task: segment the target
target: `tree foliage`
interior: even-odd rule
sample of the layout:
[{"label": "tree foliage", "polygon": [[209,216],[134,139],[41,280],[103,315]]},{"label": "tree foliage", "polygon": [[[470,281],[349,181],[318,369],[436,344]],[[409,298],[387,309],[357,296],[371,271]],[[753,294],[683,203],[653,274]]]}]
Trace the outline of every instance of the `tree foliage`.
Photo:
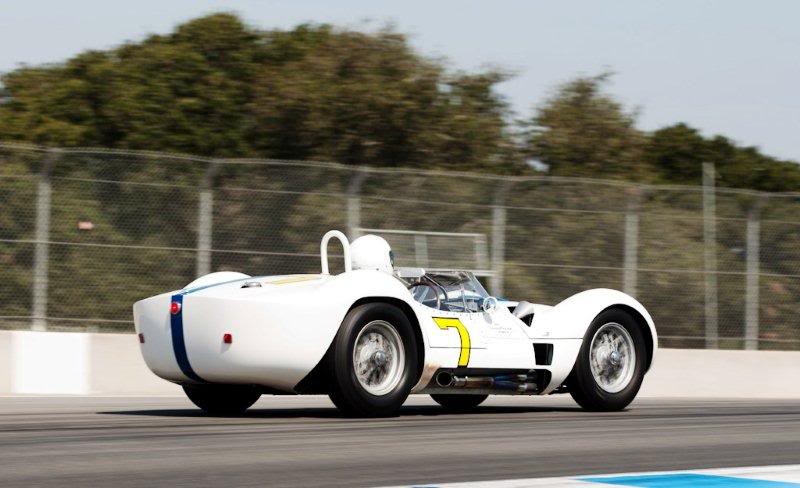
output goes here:
[{"label": "tree foliage", "polygon": [[649,138],[646,154],[649,164],[657,170],[660,179],[671,182],[687,184],[695,184],[702,179],[702,162],[714,163],[719,185],[728,187],[751,188],[767,191],[800,191],[800,168],[795,162],[783,161],[762,154],[754,147],[740,147],[728,138],[721,136],[710,138],[703,137],[698,130],[681,123],[656,130]]},{"label": "tree foliage", "polygon": [[341,30],[324,25],[302,25],[290,31],[260,31],[247,26],[233,14],[215,14],[180,25],[169,35],[157,35],[107,51],[89,51],[58,65],[22,68],[4,75],[5,101],[0,107],[0,138],[64,146],[98,146],[185,152],[202,155],[334,160],[346,163],[475,168],[494,166],[503,171],[520,170],[506,125],[507,105],[493,89],[505,76],[494,71],[474,74],[449,73],[441,63],[423,58],[409,47],[404,35],[388,30],[372,34]]},{"label": "tree foliage", "polygon": [[507,77],[497,70],[473,73],[451,72],[442,61],[424,58],[412,49],[403,34],[390,30],[368,33],[339,29],[326,25],[302,25],[290,30],[260,30],[246,25],[235,15],[219,13],[189,21],[167,35],[157,35],[107,51],[87,51],[58,65],[24,67],[3,75],[0,96],[0,140],[17,140],[57,146],[95,146],[181,152],[207,156],[330,160],[351,164],[426,167],[509,173],[534,171],[522,163],[525,156],[545,164],[550,174],[698,185],[703,161],[715,162],[720,185],[773,191],[800,190],[800,170],[795,162],[778,160],[762,154],[757,148],[742,147],[724,136],[707,137],[682,122],[650,133],[637,129],[635,115],[606,91],[611,75],[581,77],[564,84],[522,124],[523,130],[512,124],[512,114],[495,87]]},{"label": "tree foliage", "polygon": [[740,146],[724,136],[704,137],[698,130],[681,122],[649,133],[637,129],[635,113],[627,110],[603,89],[609,81],[609,74],[594,77],[581,77],[562,85],[552,97],[539,107],[535,115],[525,123],[525,152],[548,167],[551,174],[559,175],[622,179],[644,182],[674,183],[696,185],[702,181],[702,162],[714,163],[717,174],[717,183],[721,186],[758,189],[766,191],[800,191],[800,167],[795,162],[779,160],[763,154],[756,148]]},{"label": "tree foliage", "polygon": [[603,92],[603,85],[610,79],[608,74],[594,77],[581,77],[562,86],[537,112],[528,124],[528,149],[531,156],[547,165],[552,174],[570,176],[593,176],[609,178],[640,179],[646,177],[649,171],[643,164],[643,152],[645,144],[645,136],[635,128],[635,114],[625,112],[621,104]]}]

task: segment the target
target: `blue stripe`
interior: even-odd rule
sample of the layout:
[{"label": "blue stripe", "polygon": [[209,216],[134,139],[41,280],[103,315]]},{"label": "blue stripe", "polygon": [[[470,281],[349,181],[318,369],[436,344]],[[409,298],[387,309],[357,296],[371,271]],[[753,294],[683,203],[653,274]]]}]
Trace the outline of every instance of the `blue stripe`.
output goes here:
[{"label": "blue stripe", "polygon": [[185,341],[183,326],[183,296],[192,293],[209,288],[227,284],[245,281],[255,279],[251,277],[243,278],[186,289],[172,296],[171,302],[178,302],[181,306],[178,314],[171,314],[171,332],[174,354],[179,367],[185,376],[193,380],[200,382],[206,382],[193,369],[189,361]]},{"label": "blue stripe", "polygon": [[180,304],[180,309],[177,314],[171,314],[171,328],[172,342],[175,356],[180,369],[190,379],[201,382],[205,382],[192,368],[189,362],[186,348],[183,327],[183,293],[173,295],[171,301]]},{"label": "blue stripe", "polygon": [[590,477],[578,478],[581,481],[631,487],[650,488],[672,488],[695,487],[720,488],[724,487],[759,488],[775,488],[800,487],[800,484],[724,476],[689,473],[679,473],[675,474],[641,475],[610,477]]},{"label": "blue stripe", "polygon": [[171,331],[174,354],[179,367],[186,377],[199,382],[206,382],[192,368],[188,358],[185,342],[183,327],[183,296],[189,294],[202,290],[227,284],[259,279],[264,277],[247,277],[186,289],[172,296],[172,301],[180,304],[181,308],[177,314],[171,314]]}]

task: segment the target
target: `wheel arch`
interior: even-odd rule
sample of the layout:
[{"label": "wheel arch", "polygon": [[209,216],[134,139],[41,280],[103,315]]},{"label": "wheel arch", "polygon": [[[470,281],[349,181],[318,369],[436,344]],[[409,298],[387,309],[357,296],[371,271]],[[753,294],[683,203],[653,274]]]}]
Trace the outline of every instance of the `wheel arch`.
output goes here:
[{"label": "wheel arch", "polygon": [[355,301],[350,307],[347,312],[361,305],[372,303],[386,303],[395,306],[401,310],[410,322],[417,344],[417,368],[415,382],[421,377],[424,368],[425,352],[425,343],[424,338],[418,318],[410,305],[406,302],[398,298],[386,296],[372,296],[368,297],[363,297]]},{"label": "wheel arch", "polygon": [[[554,306],[535,314],[531,328],[532,338],[538,340],[560,339],[583,340],[590,324],[604,311],[613,308],[620,309],[633,318],[637,325],[641,327],[646,346],[646,370],[650,368],[658,355],[658,337],[652,318],[644,306],[634,298],[620,291],[600,288],[587,290],[571,296]],[[560,385],[574,367],[578,358],[579,347],[563,349],[563,355],[556,350],[554,356],[553,379],[545,394],[550,393],[554,387]]]},{"label": "wheel arch", "polygon": [[617,290],[599,288],[584,291],[571,296],[553,307],[542,312],[539,316],[539,321],[534,315],[534,327],[541,327],[543,333],[555,338],[583,338],[587,329],[595,318],[604,311],[613,308],[619,309],[630,315],[642,329],[643,335],[647,340],[648,357],[647,368],[651,366],[658,352],[658,338],[653,319],[643,305],[631,296]]}]

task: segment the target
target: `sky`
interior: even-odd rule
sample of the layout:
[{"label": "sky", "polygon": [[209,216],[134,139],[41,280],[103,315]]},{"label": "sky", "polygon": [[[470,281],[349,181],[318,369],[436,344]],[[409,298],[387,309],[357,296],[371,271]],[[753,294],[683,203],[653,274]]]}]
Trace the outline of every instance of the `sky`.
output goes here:
[{"label": "sky", "polygon": [[607,71],[615,73],[608,90],[629,108],[639,110],[638,126],[647,131],[682,121],[700,129],[706,135],[723,134],[744,145],[758,146],[769,155],[800,161],[800,1],[681,0],[551,1],[496,0],[492,1],[454,1],[284,0],[140,0],[123,2],[110,0],[26,1],[0,0],[0,73],[21,65],[62,61],[83,50],[109,48],[126,41],[139,40],[151,33],[167,33],[179,22],[220,10],[238,13],[250,24],[260,28],[290,28],[301,22],[329,23],[350,28],[374,30],[389,24],[410,36],[411,43],[425,56],[445,58],[452,69],[470,71],[491,67],[513,72],[516,76],[498,87],[520,117],[529,117],[560,84],[577,76],[598,74]]}]

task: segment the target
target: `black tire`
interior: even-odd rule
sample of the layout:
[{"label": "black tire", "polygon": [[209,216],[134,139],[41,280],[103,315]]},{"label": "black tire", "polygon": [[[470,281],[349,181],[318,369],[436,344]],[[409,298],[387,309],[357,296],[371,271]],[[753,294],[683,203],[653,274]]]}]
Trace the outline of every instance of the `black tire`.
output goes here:
[{"label": "black tire", "polygon": [[[639,390],[646,370],[646,348],[644,336],[635,319],[628,313],[619,309],[610,309],[601,313],[595,318],[585,334],[576,363],[566,382],[568,391],[576,402],[585,409],[593,411],[615,411],[622,410],[632,402]],[[614,323],[621,325],[628,333],[632,340],[635,353],[635,363],[632,376],[626,386],[618,392],[611,393],[600,386],[595,379],[591,371],[590,358],[591,343],[598,330],[605,325]]]},{"label": "black tire", "polygon": [[198,407],[206,413],[213,415],[222,415],[226,416],[239,415],[243,413],[258,400],[262,394],[252,386],[229,385],[185,385],[183,389],[188,398]]},{"label": "black tire", "polygon": [[475,408],[488,398],[488,395],[470,394],[432,394],[431,398],[444,408],[455,411],[467,411]]},{"label": "black tire", "polygon": [[[418,347],[412,326],[404,313],[399,308],[386,303],[376,302],[361,305],[352,309],[345,318],[335,339],[329,358],[329,367],[332,374],[332,390],[329,395],[334,404],[346,415],[370,417],[395,415],[407,398],[417,379]],[[402,342],[405,358],[401,365],[402,369],[398,382],[391,390],[379,395],[372,394],[365,389],[358,380],[353,362],[353,355],[356,339],[363,328],[376,321],[387,322],[398,334]]]}]

